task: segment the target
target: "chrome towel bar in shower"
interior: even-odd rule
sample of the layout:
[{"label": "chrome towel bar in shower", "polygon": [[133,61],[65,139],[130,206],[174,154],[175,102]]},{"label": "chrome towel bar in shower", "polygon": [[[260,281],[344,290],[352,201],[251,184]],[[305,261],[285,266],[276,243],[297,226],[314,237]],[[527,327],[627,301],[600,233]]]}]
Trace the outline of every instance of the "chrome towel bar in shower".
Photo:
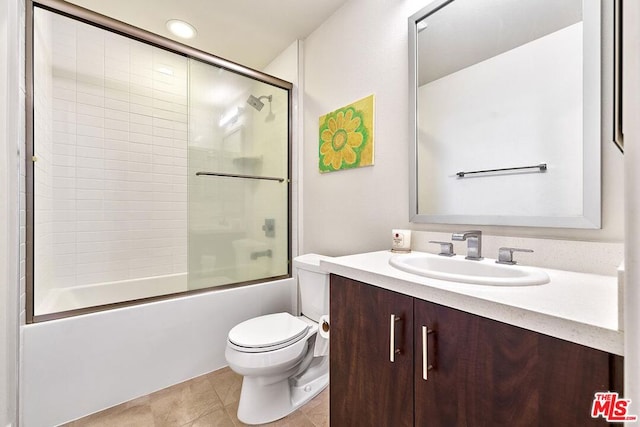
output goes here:
[{"label": "chrome towel bar in shower", "polygon": [[225,173],[209,172],[199,171],[201,172],[196,172],[195,176],[215,176],[220,177],[241,178],[245,179],[266,180],[284,182],[285,180],[284,178],[274,177],[266,177],[253,175],[233,174]]},{"label": "chrome towel bar in shower", "polygon": [[540,172],[545,172],[547,169],[547,163],[541,163],[537,165],[527,166],[518,167],[506,168],[472,171],[462,171],[455,173],[459,178],[463,178],[466,175],[473,174],[486,173],[497,172],[518,170],[531,169],[539,169]]}]

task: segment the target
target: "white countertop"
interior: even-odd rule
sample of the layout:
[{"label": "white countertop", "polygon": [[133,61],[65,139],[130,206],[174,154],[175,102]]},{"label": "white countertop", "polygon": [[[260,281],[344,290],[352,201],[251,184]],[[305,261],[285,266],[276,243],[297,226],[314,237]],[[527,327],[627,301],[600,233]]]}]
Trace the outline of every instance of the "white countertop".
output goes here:
[{"label": "white countertop", "polygon": [[536,286],[497,286],[466,284],[433,279],[404,272],[389,265],[389,258],[394,255],[389,250],[324,259],[319,264],[325,271],[393,291],[516,326],[615,354],[622,355],[624,349],[623,332],[618,330],[618,286],[616,277],[547,269],[543,269],[550,277],[550,283]]}]

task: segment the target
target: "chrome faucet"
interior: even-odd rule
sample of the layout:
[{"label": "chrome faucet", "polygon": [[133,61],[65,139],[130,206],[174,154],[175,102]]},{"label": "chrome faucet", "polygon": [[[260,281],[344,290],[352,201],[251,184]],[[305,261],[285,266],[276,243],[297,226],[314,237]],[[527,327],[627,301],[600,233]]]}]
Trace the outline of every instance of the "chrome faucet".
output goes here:
[{"label": "chrome faucet", "polygon": [[499,250],[498,260],[494,261],[499,264],[515,265],[517,263],[513,259],[513,252],[527,252],[531,253],[535,251],[530,249],[526,249],[507,247],[500,247]]},{"label": "chrome faucet", "polygon": [[456,255],[453,251],[453,245],[451,242],[447,242],[430,240],[429,243],[440,244],[441,248],[440,251],[441,252],[437,254],[441,256],[451,257]]},{"label": "chrome faucet", "polygon": [[457,241],[467,241],[467,255],[465,259],[478,261],[483,259],[482,254],[482,246],[481,242],[482,232],[477,230],[464,231],[466,232],[456,233],[452,233],[452,240]]},{"label": "chrome faucet", "polygon": [[251,260],[256,260],[260,257],[267,257],[271,258],[272,256],[272,250],[270,249],[266,249],[268,250],[261,251],[251,252],[250,257]]}]

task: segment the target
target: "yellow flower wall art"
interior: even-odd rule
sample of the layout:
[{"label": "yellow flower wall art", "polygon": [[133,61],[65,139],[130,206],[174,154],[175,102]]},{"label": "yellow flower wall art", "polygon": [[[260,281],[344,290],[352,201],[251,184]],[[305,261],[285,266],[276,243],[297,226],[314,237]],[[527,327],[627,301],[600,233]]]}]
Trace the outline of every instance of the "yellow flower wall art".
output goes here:
[{"label": "yellow flower wall art", "polygon": [[321,173],[373,165],[374,155],[373,123],[374,117],[374,95],[370,95],[349,105],[324,115],[319,118],[319,167]]}]

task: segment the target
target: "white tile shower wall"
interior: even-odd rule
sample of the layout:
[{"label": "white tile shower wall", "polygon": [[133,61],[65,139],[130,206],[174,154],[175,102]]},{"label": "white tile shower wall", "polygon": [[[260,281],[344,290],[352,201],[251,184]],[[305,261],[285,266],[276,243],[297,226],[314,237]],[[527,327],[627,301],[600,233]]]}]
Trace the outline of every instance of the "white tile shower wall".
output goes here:
[{"label": "white tile shower wall", "polygon": [[35,176],[37,182],[38,194],[36,222],[34,239],[39,243],[34,247],[35,263],[39,266],[36,275],[39,285],[36,298],[46,294],[52,285],[52,277],[53,229],[52,225],[53,193],[52,185],[56,177],[53,172],[53,148],[52,144],[54,111],[53,106],[53,71],[51,15],[47,14],[40,14],[36,12],[38,16],[38,24],[34,29],[35,48],[34,53],[34,75],[39,76],[34,82],[34,91],[37,95],[34,99],[34,109],[35,125],[34,134],[38,141],[34,154],[37,160],[34,164]]},{"label": "white tile shower wall", "polygon": [[[52,204],[50,216],[52,234],[51,287],[62,287],[186,272],[187,238],[187,63],[185,58],[60,16],[53,16],[53,104],[51,173],[42,178],[36,177],[37,184],[50,179]],[[37,188],[37,198],[46,194],[47,186]]]}]

